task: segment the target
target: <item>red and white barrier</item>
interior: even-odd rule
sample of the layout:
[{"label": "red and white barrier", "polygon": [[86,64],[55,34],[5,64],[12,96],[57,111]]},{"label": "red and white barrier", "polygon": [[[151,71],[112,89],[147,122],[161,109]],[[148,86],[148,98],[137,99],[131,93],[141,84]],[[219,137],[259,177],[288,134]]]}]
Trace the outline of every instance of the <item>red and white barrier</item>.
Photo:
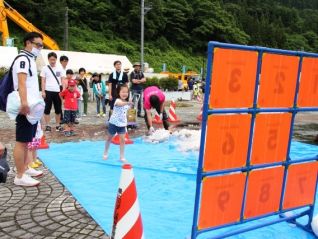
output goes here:
[{"label": "red and white barrier", "polygon": [[176,114],[176,110],[175,112],[176,106],[176,104],[174,100],[171,100],[170,106],[169,109],[168,121],[171,122],[175,123],[180,122],[180,120],[178,116]]},{"label": "red and white barrier", "polygon": [[121,177],[114,211],[114,218],[111,239],[144,239],[142,220],[139,205],[133,171],[131,164],[124,164],[122,167]]},{"label": "red and white barrier", "polygon": [[155,111],[155,115],[152,121],[152,123],[157,124],[162,124],[162,119],[161,121],[160,116],[157,111]]},{"label": "red and white barrier", "polygon": [[202,105],[200,112],[201,113],[197,116],[197,120],[202,121],[202,119],[203,107]]}]

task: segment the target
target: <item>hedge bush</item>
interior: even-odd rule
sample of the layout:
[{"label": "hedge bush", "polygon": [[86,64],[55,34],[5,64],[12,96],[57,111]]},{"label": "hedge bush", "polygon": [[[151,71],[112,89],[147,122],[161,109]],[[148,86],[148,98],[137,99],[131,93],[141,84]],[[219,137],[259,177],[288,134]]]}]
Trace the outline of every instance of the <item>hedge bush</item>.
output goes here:
[{"label": "hedge bush", "polygon": [[151,86],[155,86],[160,87],[159,80],[157,77],[153,77],[151,78],[147,78],[145,83],[144,84],[144,88]]},{"label": "hedge bush", "polygon": [[149,86],[156,86],[162,89],[162,90],[166,90],[171,91],[177,90],[178,86],[178,80],[174,78],[162,78],[158,79],[157,77],[153,77],[151,78],[147,78],[145,85],[144,83],[144,88],[148,87]]}]

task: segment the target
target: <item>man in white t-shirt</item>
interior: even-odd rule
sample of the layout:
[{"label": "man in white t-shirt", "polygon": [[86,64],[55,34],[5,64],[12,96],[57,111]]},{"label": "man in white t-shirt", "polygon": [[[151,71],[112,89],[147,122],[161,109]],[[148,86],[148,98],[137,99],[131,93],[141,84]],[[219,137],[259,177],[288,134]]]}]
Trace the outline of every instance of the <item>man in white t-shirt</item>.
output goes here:
[{"label": "man in white t-shirt", "polygon": [[27,167],[28,163],[27,146],[28,142],[32,142],[32,140],[35,135],[37,127],[37,123],[33,125],[29,122],[26,116],[30,113],[30,107],[28,103],[28,99],[36,98],[40,98],[39,89],[39,83],[37,75],[37,69],[35,59],[39,54],[41,49],[43,48],[43,36],[36,32],[31,32],[26,34],[23,40],[24,46],[24,50],[21,50],[19,58],[18,57],[13,65],[12,75],[14,84],[14,89],[18,91],[20,97],[21,105],[19,113],[16,118],[16,143],[13,151],[13,155],[17,172],[14,182],[15,185],[24,186],[37,186],[40,182],[32,178],[31,176],[39,176],[43,173]]},{"label": "man in white t-shirt", "polygon": [[50,122],[50,115],[52,104],[54,105],[55,115],[56,127],[56,131],[61,131],[63,130],[60,124],[60,119],[62,111],[62,103],[59,94],[61,90],[62,86],[62,82],[65,77],[65,73],[61,66],[56,65],[57,56],[55,52],[50,52],[48,56],[49,65],[44,66],[40,74],[41,78],[42,96],[44,99],[46,104],[44,112],[44,116],[46,125],[45,131],[51,131],[51,127],[49,126]]},{"label": "man in white t-shirt", "polygon": [[[69,58],[67,56],[63,55],[62,55],[59,60],[60,60],[60,63],[63,70],[63,73],[65,76],[64,80],[62,82],[63,90],[67,88],[68,84],[68,79],[66,79],[66,75],[67,67],[69,60]],[[75,77],[71,78],[75,80]]]}]

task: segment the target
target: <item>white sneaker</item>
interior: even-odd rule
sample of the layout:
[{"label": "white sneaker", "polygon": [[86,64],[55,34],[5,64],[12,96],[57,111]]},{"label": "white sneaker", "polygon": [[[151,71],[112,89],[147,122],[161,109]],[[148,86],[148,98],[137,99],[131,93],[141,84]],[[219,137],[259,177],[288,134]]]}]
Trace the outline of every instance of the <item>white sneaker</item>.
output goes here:
[{"label": "white sneaker", "polygon": [[37,180],[36,180],[25,174],[22,174],[24,175],[20,178],[17,178],[17,175],[14,179],[14,184],[18,186],[24,186],[28,187],[37,186],[41,183]]},{"label": "white sneaker", "polygon": [[33,177],[38,177],[43,175],[43,172],[39,170],[36,170],[32,168],[28,167],[28,168],[25,172],[26,175]]},{"label": "white sneaker", "polygon": [[106,114],[101,115],[104,117],[106,117]]},{"label": "white sneaker", "polygon": [[88,115],[84,114],[81,116],[85,117]]},{"label": "white sneaker", "polygon": [[98,117],[100,117],[100,114],[95,115]]}]

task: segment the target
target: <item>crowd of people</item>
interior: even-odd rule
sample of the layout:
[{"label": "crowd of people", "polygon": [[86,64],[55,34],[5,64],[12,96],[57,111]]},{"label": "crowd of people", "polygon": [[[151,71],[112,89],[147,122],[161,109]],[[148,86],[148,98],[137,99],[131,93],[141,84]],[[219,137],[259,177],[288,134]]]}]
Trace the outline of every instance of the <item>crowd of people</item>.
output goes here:
[{"label": "crowd of people", "polygon": [[[42,171],[35,169],[42,164],[37,156],[36,151],[40,144],[43,133],[52,131],[51,120],[51,110],[54,106],[55,130],[61,132],[67,137],[75,135],[75,125],[84,117],[88,115],[88,102],[90,88],[96,103],[96,117],[105,117],[107,128],[103,159],[107,161],[111,139],[118,133],[120,140],[120,162],[127,162],[124,154],[125,136],[127,129],[127,110],[136,105],[137,117],[144,117],[149,135],[155,131],[152,122],[151,108],[155,109],[163,122],[163,127],[169,131],[169,126],[167,114],[164,108],[165,96],[157,86],[151,86],[144,89],[142,85],[147,80],[141,70],[141,63],[133,64],[134,70],[128,75],[122,68],[122,64],[118,59],[113,63],[114,69],[106,82],[102,81],[100,74],[94,73],[90,79],[86,79],[86,71],[83,67],[78,70],[78,75],[74,74],[73,70],[67,68],[69,58],[63,55],[59,57],[60,65],[57,61],[58,57],[56,53],[52,52],[48,54],[48,65],[43,67],[40,72],[41,82],[40,87],[37,75],[38,70],[35,63],[36,58],[43,47],[43,36],[36,32],[30,32],[23,39],[24,49],[19,52],[20,56],[13,64],[13,75],[14,89],[19,93],[20,103],[19,111],[16,117],[16,143],[14,147],[13,154],[16,170],[16,175],[14,179],[14,184],[22,186],[37,186],[41,182],[35,178],[43,175]],[[42,110],[33,108],[29,103],[30,98],[41,99],[46,103]],[[106,109],[109,104],[109,113],[107,118]],[[31,122],[29,115],[34,115]]]}]

